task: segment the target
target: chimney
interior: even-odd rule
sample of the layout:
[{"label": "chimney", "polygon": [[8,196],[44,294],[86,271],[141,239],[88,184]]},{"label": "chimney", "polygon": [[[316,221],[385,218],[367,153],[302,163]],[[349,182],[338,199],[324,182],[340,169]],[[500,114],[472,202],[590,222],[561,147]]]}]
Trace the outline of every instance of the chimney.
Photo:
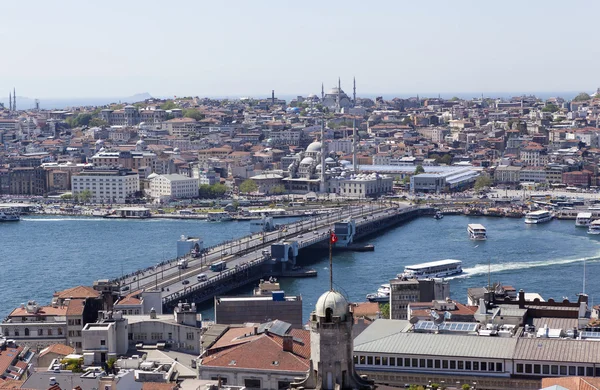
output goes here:
[{"label": "chimney", "polygon": [[258,328],[256,325],[254,328],[254,333],[252,334],[257,335],[258,333]]},{"label": "chimney", "polygon": [[283,338],[283,351],[293,353],[293,337],[290,335],[284,335]]},{"label": "chimney", "polygon": [[523,289],[520,289],[518,295],[519,308],[523,309],[525,306],[525,294]]},{"label": "chimney", "polygon": [[275,102],[275,94],[273,89],[272,91],[272,98],[271,96],[272,104],[276,103]]}]

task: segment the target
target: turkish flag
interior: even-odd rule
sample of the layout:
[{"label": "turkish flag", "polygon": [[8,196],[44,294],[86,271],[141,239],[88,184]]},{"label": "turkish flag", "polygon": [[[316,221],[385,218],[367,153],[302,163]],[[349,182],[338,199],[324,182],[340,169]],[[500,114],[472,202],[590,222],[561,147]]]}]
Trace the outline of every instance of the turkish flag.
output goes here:
[{"label": "turkish flag", "polygon": [[330,235],[330,240],[332,244],[337,242],[338,240],[338,238],[333,231]]}]

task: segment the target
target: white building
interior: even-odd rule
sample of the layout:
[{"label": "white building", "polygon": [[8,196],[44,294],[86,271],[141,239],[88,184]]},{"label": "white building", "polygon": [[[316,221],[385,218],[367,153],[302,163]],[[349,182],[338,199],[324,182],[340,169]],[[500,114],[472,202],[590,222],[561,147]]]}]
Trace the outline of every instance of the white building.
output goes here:
[{"label": "white building", "polygon": [[150,182],[150,196],[156,200],[182,199],[198,197],[199,193],[199,183],[198,179],[185,176],[179,174],[157,175],[152,174],[149,176]]},{"label": "white building", "polygon": [[349,178],[345,177],[335,177],[331,178],[329,183],[330,189],[334,191],[341,196],[351,198],[360,198],[377,197],[392,191],[393,183],[393,178],[389,176],[374,173],[370,174],[363,174],[353,175]]},{"label": "white building", "polygon": [[83,170],[81,173],[72,175],[72,192],[74,196],[79,194],[86,190],[91,193],[91,197],[90,201],[94,203],[124,203],[127,198],[133,195],[140,190],[139,175],[126,169],[111,169],[93,168],[95,169]]},{"label": "white building", "polygon": [[84,364],[89,365],[105,362],[111,358],[115,358],[126,353],[128,349],[128,321],[123,317],[121,312],[101,312],[102,317],[99,322],[86,324],[82,331]]}]

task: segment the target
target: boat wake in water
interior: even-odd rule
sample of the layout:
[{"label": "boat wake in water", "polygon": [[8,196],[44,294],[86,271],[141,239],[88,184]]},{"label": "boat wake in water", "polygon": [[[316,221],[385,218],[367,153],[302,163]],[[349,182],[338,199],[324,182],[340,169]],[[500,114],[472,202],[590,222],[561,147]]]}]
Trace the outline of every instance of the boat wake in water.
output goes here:
[{"label": "boat wake in water", "polygon": [[583,262],[583,261],[592,262],[596,262],[600,261],[600,256],[592,256],[590,257],[572,259],[562,259],[543,261],[521,262],[510,262],[499,264],[492,263],[490,267],[488,264],[478,264],[470,268],[464,268],[462,274],[456,276],[452,276],[444,279],[468,278],[477,275],[483,275],[489,272],[494,273],[517,270],[523,270],[533,268],[545,267]]},{"label": "boat wake in water", "polygon": [[97,218],[91,217],[93,218],[85,217],[74,217],[76,218],[70,217],[72,218],[66,217],[68,218],[21,218],[22,221],[35,222],[52,222],[75,221],[85,221],[83,222],[92,221],[108,221],[108,219],[104,218]]}]

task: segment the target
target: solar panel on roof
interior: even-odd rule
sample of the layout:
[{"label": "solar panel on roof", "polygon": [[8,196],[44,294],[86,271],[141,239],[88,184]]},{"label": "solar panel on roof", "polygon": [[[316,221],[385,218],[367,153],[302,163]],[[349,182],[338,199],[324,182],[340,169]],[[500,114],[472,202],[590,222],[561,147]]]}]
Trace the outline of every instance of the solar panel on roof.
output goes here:
[{"label": "solar panel on roof", "polygon": [[287,332],[291,326],[291,324],[282,321],[276,320],[274,322],[273,320],[271,327],[269,328],[269,332],[273,333],[279,336],[285,336]]},{"label": "solar panel on roof", "polygon": [[428,330],[434,330],[438,329],[442,331],[470,332],[474,332],[477,328],[477,324],[475,323],[448,322],[442,323],[438,326],[433,322],[431,321],[420,321],[415,324],[414,329],[418,331],[419,330],[425,331]]}]

